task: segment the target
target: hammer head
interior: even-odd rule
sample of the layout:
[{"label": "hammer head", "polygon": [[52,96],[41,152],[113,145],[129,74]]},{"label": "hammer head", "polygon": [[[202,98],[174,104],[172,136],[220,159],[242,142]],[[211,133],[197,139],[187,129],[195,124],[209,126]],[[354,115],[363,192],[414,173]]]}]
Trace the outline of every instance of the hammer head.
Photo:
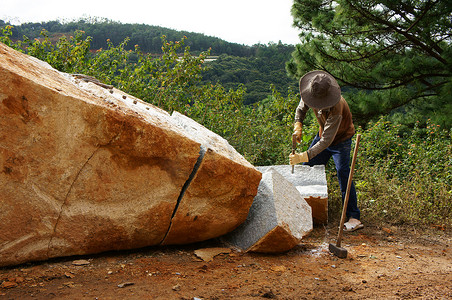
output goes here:
[{"label": "hammer head", "polygon": [[340,258],[346,258],[347,256],[347,250],[345,248],[339,247],[334,244],[329,243],[329,251],[335,255],[336,256]]}]

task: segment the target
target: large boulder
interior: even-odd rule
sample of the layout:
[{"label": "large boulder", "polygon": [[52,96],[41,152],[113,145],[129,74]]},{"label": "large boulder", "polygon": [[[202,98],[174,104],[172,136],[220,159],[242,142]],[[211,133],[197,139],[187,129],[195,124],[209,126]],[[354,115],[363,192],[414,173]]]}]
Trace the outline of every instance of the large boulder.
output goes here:
[{"label": "large boulder", "polygon": [[262,175],[224,140],[200,125],[177,113],[173,115],[113,88],[103,86],[57,71],[41,61],[16,51],[0,43],[0,218],[2,225],[0,233],[0,266],[10,265],[62,256],[96,253],[108,250],[129,249],[152,245],[190,243],[217,237],[235,228],[245,220]]}]

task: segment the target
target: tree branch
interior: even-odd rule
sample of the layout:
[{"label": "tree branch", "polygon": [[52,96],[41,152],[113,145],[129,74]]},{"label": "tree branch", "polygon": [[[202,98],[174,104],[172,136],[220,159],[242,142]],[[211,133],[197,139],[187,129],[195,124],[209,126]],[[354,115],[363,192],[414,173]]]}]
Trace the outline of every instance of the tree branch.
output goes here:
[{"label": "tree branch", "polygon": [[[432,50],[435,48],[431,45],[427,45],[405,30],[402,30],[387,20],[378,17],[366,9],[355,6],[350,0],[345,0],[350,6],[353,9],[364,17],[386,26],[391,30],[403,36],[408,40],[415,46],[419,47],[421,49],[426,53],[441,62],[442,64],[447,65],[447,61],[440,55],[441,51],[437,52]],[[432,8],[426,5],[425,9],[429,9]],[[429,0],[427,3],[431,3]]]}]

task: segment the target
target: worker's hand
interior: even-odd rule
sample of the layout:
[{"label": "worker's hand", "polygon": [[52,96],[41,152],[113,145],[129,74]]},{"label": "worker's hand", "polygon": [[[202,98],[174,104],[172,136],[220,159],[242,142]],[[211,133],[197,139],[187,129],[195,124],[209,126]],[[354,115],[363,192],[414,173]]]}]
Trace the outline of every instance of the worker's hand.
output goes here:
[{"label": "worker's hand", "polygon": [[294,165],[303,162],[308,162],[309,160],[307,153],[308,152],[303,152],[301,153],[290,154],[289,156],[289,159],[290,165]]},{"label": "worker's hand", "polygon": [[294,131],[293,135],[297,136],[296,137],[296,141],[299,143],[301,143],[302,131],[302,123],[300,122],[296,122],[294,125]]}]

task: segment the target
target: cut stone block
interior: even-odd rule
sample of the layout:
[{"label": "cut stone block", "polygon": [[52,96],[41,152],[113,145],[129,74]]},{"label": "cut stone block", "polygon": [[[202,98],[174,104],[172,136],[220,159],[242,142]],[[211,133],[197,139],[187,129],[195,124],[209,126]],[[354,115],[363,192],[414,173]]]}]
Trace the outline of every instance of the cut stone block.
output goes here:
[{"label": "cut stone block", "polygon": [[324,165],[317,165],[312,167],[304,165],[295,165],[294,172],[292,175],[292,166],[288,165],[275,165],[273,166],[266,166],[258,167],[256,168],[262,172],[264,172],[270,168],[272,168],[282,175],[287,180],[293,184],[302,196],[312,208],[312,212],[314,225],[328,224],[328,194],[327,183]]},{"label": "cut stone block", "polygon": [[258,193],[255,197],[246,221],[235,230],[223,237],[223,240],[227,243],[247,251],[270,253],[274,253],[287,251],[291,249],[299,243],[301,239],[311,231],[313,226],[311,208],[301,196],[295,187],[273,168],[270,168],[263,173],[261,182],[258,188]]}]

